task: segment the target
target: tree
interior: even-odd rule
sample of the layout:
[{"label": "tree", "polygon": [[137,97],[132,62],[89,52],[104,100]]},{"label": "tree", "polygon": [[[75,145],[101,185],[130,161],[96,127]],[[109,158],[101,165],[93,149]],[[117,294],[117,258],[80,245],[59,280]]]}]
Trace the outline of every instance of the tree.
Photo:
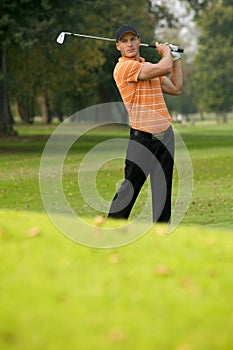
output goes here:
[{"label": "tree", "polygon": [[[6,102],[0,111],[0,130],[12,129],[12,119],[10,115],[10,102],[18,105],[22,119],[26,122],[33,122],[35,112],[38,108],[38,100],[42,107],[46,122],[50,122],[55,112],[61,120],[64,115],[69,115],[92,104],[120,100],[119,94],[112,77],[112,71],[119,56],[114,44],[97,40],[81,39],[67,36],[64,45],[56,44],[56,38],[60,31],[68,31],[114,38],[116,29],[124,23],[130,23],[136,26],[140,32],[143,40],[149,42],[154,41],[154,29],[158,18],[168,18],[169,24],[174,25],[172,13],[167,11],[165,6],[159,8],[159,12],[153,11],[152,0],[138,0],[135,12],[135,0],[124,2],[120,0],[69,0],[65,2],[60,0],[15,0],[11,2],[7,0],[3,0],[0,5],[4,15],[0,20],[0,34],[1,44],[5,51],[5,61],[8,69],[2,76],[2,100]],[[158,59],[155,50],[142,48],[142,55],[152,61]]]},{"label": "tree", "polygon": [[179,0],[182,2],[187,3],[190,7],[190,9],[194,11],[194,16],[196,19],[200,17],[201,15],[206,9],[210,3],[213,3],[213,0]]},{"label": "tree", "polygon": [[5,133],[14,134],[13,125],[13,121],[11,116],[8,95],[8,85],[9,83],[7,71],[7,53],[9,49],[15,46],[20,47],[31,47],[37,40],[39,33],[44,33],[48,27],[52,24],[53,20],[51,16],[51,4],[49,0],[40,1],[38,0],[16,0],[14,1],[2,0],[0,4],[0,10],[3,15],[0,20],[0,40],[1,70],[1,79],[0,83],[1,87],[0,92],[1,96],[0,115],[0,134]]},{"label": "tree", "polygon": [[208,6],[208,10],[203,13],[198,21],[198,24],[201,30],[201,34],[199,38],[199,48],[195,63],[195,70],[193,80],[193,84],[195,91],[196,99],[198,106],[201,111],[205,111],[221,113],[223,117],[223,120],[226,120],[226,112],[232,108],[233,73],[233,69],[231,59],[233,55],[233,36],[232,29],[233,7],[232,5],[225,6],[223,2],[215,1],[215,3]]},{"label": "tree", "polygon": [[[43,81],[44,86],[46,82],[46,89],[49,93],[54,109],[63,109],[64,114],[68,115],[77,111],[77,109],[85,108],[91,104],[115,101],[119,96],[112,77],[112,70],[119,56],[114,43],[102,41],[79,38],[67,37],[63,46],[49,44],[45,51],[43,42],[41,49],[44,56],[49,54],[55,63],[53,66],[44,58],[42,69]],[[69,26],[65,25],[57,25],[62,30],[66,30],[75,32],[114,38],[117,27],[124,23],[130,22],[138,27],[143,38],[153,38],[154,24],[153,19],[149,12],[148,6],[149,2],[144,0],[140,0],[137,4],[137,10],[132,19],[132,9],[135,5],[134,0],[129,0],[126,4],[119,0],[104,1],[100,0],[89,0],[80,4],[78,13],[70,4],[69,13],[72,13],[72,21],[67,19]],[[43,71],[43,66],[48,69]],[[62,96],[59,100],[56,96]]]}]

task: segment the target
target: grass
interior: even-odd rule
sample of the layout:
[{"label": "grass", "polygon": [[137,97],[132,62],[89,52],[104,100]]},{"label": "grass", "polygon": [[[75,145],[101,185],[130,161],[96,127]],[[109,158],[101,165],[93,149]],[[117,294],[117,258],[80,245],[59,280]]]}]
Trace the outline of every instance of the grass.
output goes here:
[{"label": "grass", "polygon": [[192,159],[194,174],[194,186],[193,199],[189,208],[188,215],[191,218],[186,218],[187,223],[193,220],[200,224],[228,224],[232,223],[233,206],[232,195],[233,186],[231,181],[232,175],[232,165],[233,156],[232,147],[233,141],[232,130],[232,126],[222,125],[223,126],[214,125],[210,127],[209,126],[193,128],[193,131],[182,129],[182,136],[190,153]]},{"label": "grass", "polygon": [[[232,146],[233,126],[231,122],[226,125],[204,124],[177,127],[189,151],[192,160],[194,175],[194,187],[192,200],[182,224],[171,234],[165,234],[163,226],[156,225],[144,236],[132,244],[121,248],[101,250],[81,246],[64,237],[53,225],[45,213],[39,190],[38,178],[40,161],[44,146],[55,125],[17,126],[19,137],[0,139],[0,170],[0,308],[1,312],[0,331],[0,348],[6,350],[62,350],[66,348],[88,350],[134,349],[161,350],[231,350],[233,341],[232,332],[233,313],[232,294],[232,164],[233,157]],[[85,154],[98,143],[112,137],[127,137],[127,130],[123,128],[106,128],[89,135],[71,149],[65,162],[63,177],[64,190],[74,211],[90,222],[99,214],[82,200],[76,181],[77,168]],[[123,159],[104,164],[97,175],[97,186],[100,193],[107,200],[111,199],[115,190],[115,183],[122,178]],[[145,200],[146,187],[134,209],[133,215],[138,214]],[[175,173],[174,196],[177,189],[177,179]]]},{"label": "grass", "polygon": [[[233,206],[232,195],[233,189],[232,180],[232,166],[233,154],[232,150],[233,138],[233,124],[229,123],[225,125],[215,125],[178,126],[177,129],[184,141],[191,156],[194,174],[193,193],[192,199],[187,213],[183,220],[185,224],[217,225],[232,226],[232,210]],[[44,210],[40,195],[38,177],[41,156],[45,143],[55,126],[46,127],[41,125],[35,126],[18,126],[20,137],[0,139],[1,154],[0,165],[3,170],[1,174],[0,195],[1,207],[11,209],[38,211]],[[77,183],[77,173],[78,167],[84,155],[97,144],[115,137],[127,138],[128,132],[126,128],[117,127],[117,129],[106,128],[97,130],[89,134],[73,146],[67,156],[64,164],[63,179],[64,191],[71,206],[78,215],[88,216],[92,217],[98,215],[97,211],[90,207],[81,196]],[[105,200],[110,201],[115,193],[116,185],[123,177],[124,159],[106,163],[99,171],[96,178],[98,191]],[[134,216],[139,214],[144,204],[147,192],[146,185],[136,204],[132,214]],[[177,182],[176,173],[174,173],[174,186],[173,199],[175,200],[177,193]]]},{"label": "grass", "polygon": [[230,350],[232,345],[232,323],[233,319],[232,306],[232,238],[228,231],[217,229],[213,231],[206,228],[180,226],[174,234],[167,235],[161,226],[154,226],[147,235],[129,246],[116,250],[104,250],[88,249],[76,244],[62,236],[50,222],[46,215],[26,212],[0,211],[1,232],[0,245],[1,262],[0,269],[1,280],[0,297],[1,320],[0,327],[0,349],[22,350],[51,349],[62,350],[66,348],[88,350],[130,349],[191,350]]}]

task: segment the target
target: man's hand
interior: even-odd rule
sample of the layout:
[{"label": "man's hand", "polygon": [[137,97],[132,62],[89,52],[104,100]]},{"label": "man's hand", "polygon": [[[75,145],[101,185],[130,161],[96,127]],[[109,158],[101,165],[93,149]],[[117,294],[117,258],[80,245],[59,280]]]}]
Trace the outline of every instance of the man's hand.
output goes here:
[{"label": "man's hand", "polygon": [[159,55],[163,57],[164,57],[171,54],[171,50],[170,47],[166,44],[159,44],[157,41],[156,43],[156,48],[158,52]]},{"label": "man's hand", "polygon": [[171,54],[173,58],[173,61],[175,61],[179,59],[181,59],[181,54],[179,52],[175,52],[171,51]]}]

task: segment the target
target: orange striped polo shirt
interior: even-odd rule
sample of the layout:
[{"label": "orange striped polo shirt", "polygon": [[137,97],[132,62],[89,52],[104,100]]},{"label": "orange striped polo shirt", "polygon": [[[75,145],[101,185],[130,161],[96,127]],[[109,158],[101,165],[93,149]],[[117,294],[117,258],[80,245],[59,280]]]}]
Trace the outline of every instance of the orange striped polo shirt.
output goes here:
[{"label": "orange striped polo shirt", "polygon": [[138,76],[146,59],[140,57],[140,62],[134,58],[121,57],[115,67],[113,74],[115,81],[129,115],[131,127],[135,129],[152,133],[160,132],[166,130],[171,124],[172,120],[165,103],[161,87],[161,83],[164,77],[159,77],[148,80],[138,80]]}]

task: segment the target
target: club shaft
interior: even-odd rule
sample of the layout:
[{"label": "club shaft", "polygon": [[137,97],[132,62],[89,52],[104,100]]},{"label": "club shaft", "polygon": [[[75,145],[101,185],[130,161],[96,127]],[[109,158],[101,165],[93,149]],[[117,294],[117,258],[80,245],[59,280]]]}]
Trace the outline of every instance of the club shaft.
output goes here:
[{"label": "club shaft", "polygon": [[[62,34],[63,36],[63,38],[61,42],[57,39],[57,42],[61,43],[59,44],[63,43],[65,35],[69,35],[74,36],[86,38],[93,39],[108,41],[115,42],[116,40],[112,38],[111,38],[96,36],[82,34],[67,32],[63,32],[57,37],[59,38]],[[171,51],[174,51],[183,53],[185,51],[182,49],[175,45],[170,45]],[[156,48],[156,45],[153,45],[145,43],[141,43],[140,46],[147,47]]]},{"label": "club shaft", "polygon": [[88,35],[83,34],[71,33],[66,32],[65,34],[72,35],[72,36],[76,36],[86,38],[101,40],[110,41],[114,42],[116,40],[114,39],[103,37]]}]

